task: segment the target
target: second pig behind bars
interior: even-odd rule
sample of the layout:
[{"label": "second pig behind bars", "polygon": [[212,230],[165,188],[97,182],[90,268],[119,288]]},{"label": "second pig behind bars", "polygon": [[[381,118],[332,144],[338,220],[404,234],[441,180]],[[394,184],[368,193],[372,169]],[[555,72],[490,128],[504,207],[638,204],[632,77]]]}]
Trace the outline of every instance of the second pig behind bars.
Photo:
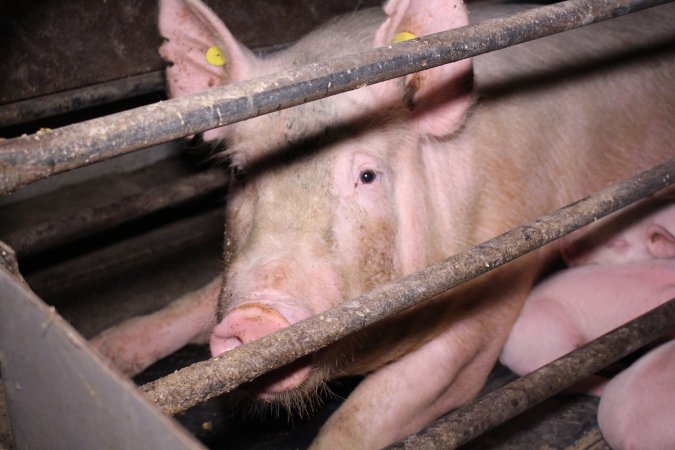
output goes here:
[{"label": "second pig behind bars", "polygon": [[[224,277],[155,314],[132,320],[100,335],[93,343],[122,369],[132,373],[190,341],[209,341],[214,356],[330,308],[377,286],[420,269],[675,155],[675,103],[673,47],[675,8],[670,5],[309,103],[203,133],[206,140],[222,144],[222,157],[229,159],[233,175],[227,202],[226,238],[234,255]],[[323,427],[313,446],[317,448],[377,448],[396,441],[473,398],[482,387],[535,280],[551,258],[551,249],[543,249],[432,301],[369,328],[252,385],[252,393],[264,401],[278,401],[297,409],[328,379],[355,373],[368,375]],[[382,9],[365,10],[334,20],[287,49],[262,59],[237,42],[220,18],[198,0],[160,0],[159,32],[167,39],[160,52],[171,64],[166,71],[169,94],[178,96],[392,43],[399,35],[422,36],[468,24],[470,15],[460,1],[389,0]],[[514,12],[522,6],[479,4],[470,9],[473,21]]]},{"label": "second pig behind bars", "polygon": [[[533,289],[507,340],[500,360],[517,374],[524,375],[577,348],[675,297],[675,190],[669,195],[650,197],[563,238],[560,246],[562,254],[570,267],[547,278]],[[610,380],[599,375],[594,375],[576,385],[575,390],[601,397],[598,413],[598,424],[604,438],[614,449],[634,449],[667,450],[675,448],[675,390],[672,385],[675,373],[675,323],[671,332],[662,338],[658,345]]]}]

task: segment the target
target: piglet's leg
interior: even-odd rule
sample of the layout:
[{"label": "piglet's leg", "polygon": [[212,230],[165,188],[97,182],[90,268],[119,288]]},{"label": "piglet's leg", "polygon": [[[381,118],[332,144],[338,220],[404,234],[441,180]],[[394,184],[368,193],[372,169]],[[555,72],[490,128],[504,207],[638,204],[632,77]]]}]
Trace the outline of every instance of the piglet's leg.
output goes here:
[{"label": "piglet's leg", "polygon": [[675,449],[675,340],[671,340],[652,350],[610,381],[605,389],[599,406],[598,419],[600,429],[605,439],[612,448],[617,450],[631,449],[670,450]]},{"label": "piglet's leg", "polygon": [[222,278],[218,277],[200,289],[186,294],[159,311],[146,315],[132,318],[102,332],[89,342],[96,349],[123,373],[130,376],[137,374],[156,361],[174,352],[189,343],[199,344],[208,342],[211,331],[215,325],[215,309]]}]

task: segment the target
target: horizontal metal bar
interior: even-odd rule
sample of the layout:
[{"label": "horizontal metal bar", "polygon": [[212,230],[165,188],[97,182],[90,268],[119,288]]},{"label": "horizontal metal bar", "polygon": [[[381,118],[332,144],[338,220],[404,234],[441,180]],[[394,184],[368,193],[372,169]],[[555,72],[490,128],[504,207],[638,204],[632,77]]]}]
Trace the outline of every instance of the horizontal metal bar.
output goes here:
[{"label": "horizontal metal bar", "polygon": [[378,288],[355,299],[277,332],[239,347],[209,360],[192,365],[154,382],[144,385],[141,389],[167,413],[177,413],[205,400],[229,391],[267,372],[287,364],[298,358],[318,350],[369,325],[433,297],[534,250],[576,229],[648,195],[675,183],[675,158],[667,162],[605,189],[589,197],[499,236],[480,245],[451,257],[440,263]]},{"label": "horizontal metal bar", "polygon": [[[61,114],[70,113],[84,109],[153,93],[165,92],[165,81],[164,70],[157,70],[151,72],[55,93],[8,103],[0,104],[0,128],[29,122],[42,119]],[[255,53],[263,56],[288,47],[288,43],[256,48]]]},{"label": "horizontal metal bar", "polygon": [[36,120],[60,114],[147,94],[154,92],[160,92],[164,90],[164,71],[156,71],[144,74],[70,90],[6,104],[0,105],[0,128]]},{"label": "horizontal metal bar", "polygon": [[666,303],[529,374],[514,381],[484,396],[467,406],[459,409],[438,420],[425,429],[388,448],[393,449],[453,449],[458,447],[496,426],[501,424],[571,386],[625,356],[651,342],[675,327],[675,298]]},{"label": "horizontal metal bar", "polygon": [[4,241],[12,247],[20,257],[25,257],[114,227],[121,224],[188,201],[225,187],[228,179],[226,171],[216,169],[186,177],[177,182],[149,188],[140,193],[125,197],[104,205],[86,209],[74,215],[55,220],[48,221],[4,236]]},{"label": "horizontal metal bar", "polygon": [[[28,271],[24,272],[29,283],[45,299],[63,298],[63,292],[70,292],[96,280],[105,279],[117,271],[146,266],[158,258],[158,254],[167,255],[175,255],[189,248],[211,245],[216,249],[222,248],[223,228],[223,215],[222,208],[215,208],[185,219],[173,222],[137,236],[129,237],[122,243],[105,247],[32,273]],[[214,249],[214,254],[219,253]]]},{"label": "horizontal metal bar", "polygon": [[571,0],[470,26],[463,27],[353,55],[291,69],[272,75],[232,85],[222,86],[200,93],[173,99],[53,130],[0,142],[0,193],[8,193],[21,186],[51,175],[177,138],[379,82],[571,29],[664,3],[670,0]]}]

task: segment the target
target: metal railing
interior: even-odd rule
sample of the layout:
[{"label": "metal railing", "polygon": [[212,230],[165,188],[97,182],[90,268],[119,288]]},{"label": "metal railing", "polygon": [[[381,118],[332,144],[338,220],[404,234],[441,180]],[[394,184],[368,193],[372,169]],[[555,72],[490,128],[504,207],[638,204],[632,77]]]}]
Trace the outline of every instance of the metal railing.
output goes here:
[{"label": "metal railing", "polygon": [[22,186],[49,176],[153,145],[361,87],[474,56],[668,2],[669,0],[570,0],[502,18],[498,18],[357,54],[295,68],[272,75],[212,89],[202,92],[51,130],[0,142],[0,194],[12,192]]},{"label": "metal railing", "polygon": [[541,217],[443,261],[391,283],[386,284],[345,303],[257,340],[248,343],[209,360],[198,363],[140,387],[165,413],[175,414],[208,399],[230,391],[242,384],[322,348],[371,324],[418,304],[513,260],[631,203],[672,185],[675,181],[675,158],[665,163],[598,192],[546,216]]}]

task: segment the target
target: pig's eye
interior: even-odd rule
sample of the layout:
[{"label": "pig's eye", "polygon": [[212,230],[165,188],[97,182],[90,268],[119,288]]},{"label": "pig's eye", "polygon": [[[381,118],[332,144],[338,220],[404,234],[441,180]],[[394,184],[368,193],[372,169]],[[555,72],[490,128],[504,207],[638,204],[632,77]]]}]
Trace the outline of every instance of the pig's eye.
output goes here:
[{"label": "pig's eye", "polygon": [[368,169],[361,171],[359,177],[360,181],[364,184],[369,184],[373,183],[376,179],[377,175],[375,171]]},{"label": "pig's eye", "polygon": [[234,176],[235,180],[239,182],[243,182],[244,181],[246,177],[246,173],[244,168],[240,166],[233,166],[232,169],[232,175]]}]

